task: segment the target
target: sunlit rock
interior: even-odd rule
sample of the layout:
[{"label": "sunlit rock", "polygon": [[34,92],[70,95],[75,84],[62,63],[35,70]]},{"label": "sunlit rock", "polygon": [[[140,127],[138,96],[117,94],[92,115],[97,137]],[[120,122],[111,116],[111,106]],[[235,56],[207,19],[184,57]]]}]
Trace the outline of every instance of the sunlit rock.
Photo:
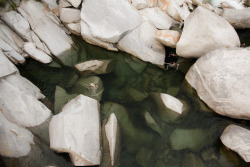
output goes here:
[{"label": "sunlit rock", "polygon": [[52,62],[52,58],[48,55],[40,50],[36,48],[34,44],[30,42],[28,42],[24,44],[23,49],[30,57],[42,63],[47,64],[51,62]]},{"label": "sunlit rock", "polygon": [[73,7],[72,6],[67,0],[59,0],[59,8]]},{"label": "sunlit rock", "polygon": [[[112,43],[103,41],[97,38],[92,35],[88,25],[87,25],[82,19],[80,23],[81,29],[81,35],[85,41],[91,44],[99,46],[107,49],[113,51],[118,51],[118,50]],[[82,10],[81,14],[83,12]]]},{"label": "sunlit rock", "polygon": [[91,75],[106,74],[112,72],[115,66],[115,62],[112,60],[91,60],[76,64],[75,67],[82,75]]},{"label": "sunlit rock", "polygon": [[147,1],[145,0],[129,0],[129,1],[135,8],[139,10],[142,9],[146,8],[148,5]]},{"label": "sunlit rock", "polygon": [[76,97],[78,95],[76,94],[69,94],[62,88],[58,86],[56,86],[55,95],[54,111],[55,114],[58,114],[62,107],[70,100]]},{"label": "sunlit rock", "polygon": [[141,24],[143,20],[136,9],[127,1],[123,0],[83,0],[82,7],[81,18],[87,25],[92,35],[97,38],[104,41],[114,43],[118,42],[126,33],[132,30],[137,27]]},{"label": "sunlit rock", "polygon": [[[190,13],[188,9],[188,7],[186,3],[183,3],[184,0],[179,1],[173,0],[158,0],[159,7],[160,7],[162,11],[163,11],[173,18],[180,21],[181,20],[186,20],[186,19],[189,15]],[[182,3],[183,5],[181,8]]]},{"label": "sunlit rock", "polygon": [[79,78],[74,87],[72,88],[71,93],[76,94],[85,94],[83,95],[88,96],[95,99],[99,101],[101,100],[102,94],[104,90],[102,82],[100,78],[96,76],[90,76],[92,77],[84,78]]},{"label": "sunlit rock", "polygon": [[145,112],[144,116],[146,121],[146,124],[153,130],[162,136],[163,134],[162,130],[159,126],[155,121],[152,116],[151,116],[149,112]]},{"label": "sunlit rock", "polygon": [[202,4],[201,6],[206,9],[210,10],[210,11],[215,13],[220,16],[222,16],[223,12],[224,12],[223,9],[219,8],[220,7],[215,7],[208,3],[204,3],[206,4]]},{"label": "sunlit rock", "polygon": [[74,34],[77,35],[81,35],[81,27],[80,22],[78,23],[70,23],[66,25],[69,30]]},{"label": "sunlit rock", "polygon": [[24,0],[26,1],[22,1],[20,7],[18,8],[18,12],[28,21],[31,27],[31,28],[41,40],[42,41],[46,44],[51,53],[57,57],[64,65],[71,66],[77,61],[77,56],[75,48],[73,48],[73,42],[71,38],[65,32],[61,27],[60,22],[56,16],[52,13],[47,10],[46,9],[44,5],[38,2],[31,0]]},{"label": "sunlit rock", "polygon": [[16,158],[28,155],[31,149],[30,144],[34,144],[33,141],[33,136],[31,132],[26,129],[23,128],[16,125],[8,120],[1,109],[0,110],[0,134],[1,132],[0,139],[0,155],[7,157],[14,157]]},{"label": "sunlit rock", "polygon": [[[220,49],[210,52],[196,61],[194,65],[190,69],[186,75],[186,79],[191,86],[196,89],[199,97],[212,109],[219,114],[230,117],[234,118],[245,119],[250,119],[250,104],[247,102],[250,97],[250,82],[248,78],[250,77],[250,50],[246,49],[238,48],[230,48],[228,49]],[[237,69],[231,67],[237,64]]]},{"label": "sunlit rock", "polygon": [[232,9],[224,9],[224,11],[222,17],[228,21],[234,28],[242,28],[242,29],[246,28],[250,28],[250,7],[248,8],[238,10]]},{"label": "sunlit rock", "polygon": [[53,0],[42,0],[42,2],[47,4],[50,9],[53,10],[57,8],[58,8],[58,6],[57,1]]},{"label": "sunlit rock", "polygon": [[34,93],[27,88],[27,84],[26,86],[16,86],[17,83],[9,80],[8,78],[5,78],[0,80],[0,102],[2,110],[7,119],[16,124],[24,127],[35,126],[40,124],[44,122],[50,115],[50,110],[43,104],[33,95]]},{"label": "sunlit rock", "polygon": [[149,22],[145,22],[124,37],[118,42],[118,47],[119,49],[131,54],[136,57],[144,61],[149,62],[156,65],[163,66],[165,57],[165,50],[164,46],[157,41],[155,40],[154,35],[156,30],[157,30],[155,26]]},{"label": "sunlit rock", "polygon": [[72,4],[75,8],[78,8],[82,1],[83,0],[67,0],[68,2]]},{"label": "sunlit rock", "polygon": [[151,142],[152,142],[153,136],[153,135],[142,129],[135,127],[133,123],[128,114],[128,111],[124,107],[119,104],[111,102],[107,102],[103,105],[102,110],[103,115],[104,113],[104,118],[108,118],[113,112],[116,115],[118,122],[119,125],[123,134],[123,136],[122,138],[126,147],[127,151],[135,153],[138,150],[140,146],[148,144]]},{"label": "sunlit rock", "polygon": [[165,13],[158,7],[153,7],[155,8],[147,8],[140,10],[139,11],[140,15],[144,18],[145,21],[149,21],[153,23],[158,29],[163,29],[168,30],[171,26],[172,24],[176,22],[175,20],[170,17],[170,16]]},{"label": "sunlit rock", "polygon": [[8,60],[8,59],[2,52],[1,50],[0,52],[0,78],[1,78],[5,77],[14,73],[19,73],[19,72],[15,65]]},{"label": "sunlit rock", "polygon": [[224,130],[220,138],[223,144],[230,149],[238,153],[246,162],[250,162],[250,150],[249,146],[250,142],[250,132],[249,130],[236,125],[231,124]]},{"label": "sunlit rock", "polygon": [[211,2],[212,6],[219,7],[221,7],[221,3],[223,2],[227,2],[228,4],[236,9],[243,9],[244,7],[244,0],[240,1],[236,0],[211,0]]},{"label": "sunlit rock", "polygon": [[75,166],[80,166],[99,165],[101,157],[100,138],[100,125],[99,110],[100,104],[96,100],[83,95],[80,95],[73,99],[64,106],[61,113],[53,117],[50,123],[49,129],[50,139],[50,148],[56,151],[61,152],[68,152],[70,155],[72,161]]},{"label": "sunlit rock", "polygon": [[80,9],[67,8],[64,8],[60,9],[60,20],[65,23],[73,23],[80,22],[80,11],[81,13]]},{"label": "sunlit rock", "polygon": [[183,102],[176,98],[167,94],[161,93],[151,93],[151,95],[154,99],[157,105],[159,114],[160,114],[160,118],[164,121],[169,122],[174,122],[178,121],[178,117],[179,118],[183,115],[186,108],[186,107]]},{"label": "sunlit rock", "polygon": [[106,124],[105,125],[105,134],[108,141],[109,148],[111,160],[111,166],[114,166],[117,162],[117,156],[119,147],[118,143],[119,143],[118,139],[119,141],[119,126],[117,120],[117,119],[114,113],[112,113],[109,118]]},{"label": "sunlit rock", "polygon": [[31,31],[30,35],[31,33],[31,41],[30,42],[34,43],[37,48],[41,50],[45,53],[49,55],[51,55],[51,54],[48,48],[45,44],[46,43],[41,42],[37,35],[32,31]]},{"label": "sunlit rock", "polygon": [[183,129],[177,128],[171,133],[170,138],[170,143],[173,150],[177,150],[190,149],[193,151],[199,151],[210,143],[208,134],[206,130],[198,129]]},{"label": "sunlit rock", "polygon": [[158,5],[158,0],[146,0],[148,4],[149,7],[157,7]]},{"label": "sunlit rock", "polygon": [[210,11],[204,8],[199,6],[199,7],[195,9],[185,22],[184,28],[180,39],[176,47],[176,51],[179,56],[187,58],[193,57],[198,58],[202,56],[210,51],[220,48],[225,47],[229,48],[230,47],[235,47],[240,46],[240,41],[238,35],[234,29],[226,20]]},{"label": "sunlit rock", "polygon": [[197,156],[195,154],[191,153],[187,154],[182,162],[182,163],[181,167],[206,167],[205,163]]},{"label": "sunlit rock", "polygon": [[8,44],[0,38],[0,48],[5,56],[9,58],[9,60],[10,60],[15,64],[19,64],[17,63],[23,64],[25,62],[25,58],[18,53]]},{"label": "sunlit rock", "polygon": [[137,153],[136,156],[136,162],[142,167],[146,167],[153,166],[152,155],[153,155],[153,151],[145,147],[141,147]]},{"label": "sunlit rock", "polygon": [[178,42],[180,37],[180,33],[178,31],[170,30],[158,30],[155,32],[155,36],[156,40],[160,42],[166,46],[173,48],[175,48],[177,43]]}]

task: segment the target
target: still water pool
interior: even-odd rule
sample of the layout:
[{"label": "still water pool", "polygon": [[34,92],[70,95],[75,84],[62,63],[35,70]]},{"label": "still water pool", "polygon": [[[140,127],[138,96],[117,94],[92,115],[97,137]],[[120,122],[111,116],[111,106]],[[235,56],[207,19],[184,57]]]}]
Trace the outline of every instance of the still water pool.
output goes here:
[{"label": "still water pool", "polygon": [[[225,148],[220,140],[220,136],[225,127],[232,123],[238,124],[249,127],[249,121],[231,119],[219,115],[215,113],[204,104],[199,98],[196,93],[185,81],[185,75],[189,67],[196,61],[191,59],[183,59],[179,58],[180,70],[170,69],[166,70],[140,60],[122,52],[111,52],[95,46],[90,45],[78,39],[79,51],[79,62],[95,59],[114,59],[116,63],[114,70],[108,74],[98,75],[102,81],[104,90],[100,101],[101,107],[101,120],[107,119],[111,103],[116,107],[116,114],[122,111],[123,115],[117,116],[120,125],[121,133],[121,137],[119,167],[222,167],[246,167],[250,165],[246,163],[235,153]],[[77,79],[84,78],[79,75],[74,68],[64,67],[58,68],[55,63],[53,67],[46,66],[29,59],[25,65],[19,67],[21,75],[27,78],[40,88],[42,92],[47,98],[44,102],[53,112],[54,109],[55,95],[56,85],[64,89],[68,94],[72,94],[72,90]],[[187,112],[175,122],[166,122],[160,118],[158,109],[156,103],[150,96],[150,92],[167,93],[183,101],[187,104]],[[148,125],[145,119],[145,113],[149,114],[157,124],[159,128],[153,128]],[[58,156],[63,156],[68,162],[69,160],[66,154],[58,154]],[[167,52],[172,51],[167,49]]]}]

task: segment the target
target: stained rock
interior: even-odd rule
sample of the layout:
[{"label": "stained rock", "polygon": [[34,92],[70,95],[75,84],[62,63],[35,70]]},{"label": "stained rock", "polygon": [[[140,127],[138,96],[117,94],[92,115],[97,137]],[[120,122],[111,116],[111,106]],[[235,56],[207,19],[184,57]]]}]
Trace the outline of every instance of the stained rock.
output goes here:
[{"label": "stained rock", "polygon": [[149,22],[145,22],[124,37],[118,42],[118,48],[126,52],[131,54],[136,57],[144,61],[149,62],[156,65],[163,66],[165,57],[165,50],[164,46],[154,39],[154,35],[156,30],[155,26]]},{"label": "stained rock", "polygon": [[63,108],[61,113],[53,117],[50,123],[49,129],[50,139],[50,148],[56,151],[61,152],[68,152],[70,155],[72,161],[75,166],[80,166],[99,165],[101,156],[100,139],[100,126],[99,109],[100,105],[97,101],[93,99],[83,95],[79,95],[74,99],[67,103]]},{"label": "stained rock", "polygon": [[[228,49],[220,49],[210,52],[196,61],[195,63],[189,70],[185,77],[188,82],[197,92],[199,97],[211,108],[217,113],[226,116],[234,118],[243,119],[250,119],[250,105],[248,101],[250,93],[250,81],[246,78],[250,78],[250,50],[246,49],[238,48],[230,48]],[[236,64],[238,65],[237,70],[231,67]]]},{"label": "stained rock", "polygon": [[212,12],[204,8],[199,6],[199,7],[195,9],[185,21],[183,32],[179,41],[176,47],[176,51],[179,56],[187,58],[193,57],[198,58],[202,56],[210,51],[220,48],[225,47],[229,48],[230,47],[235,47],[240,46],[240,41],[238,35],[234,29],[226,20]]},{"label": "stained rock", "polygon": [[81,18],[80,17],[80,11],[81,13],[80,9],[66,8],[61,8],[60,11],[60,20],[65,23],[73,23],[80,22]]},{"label": "stained rock", "polygon": [[180,33],[178,31],[170,30],[158,30],[155,32],[155,36],[156,40],[160,42],[166,46],[173,48],[175,48],[177,43],[178,42],[180,37]]},{"label": "stained rock", "polygon": [[97,38],[103,41],[114,43],[118,42],[122,36],[124,36],[127,32],[132,30],[141,24],[143,20],[137,11],[128,1],[122,0],[83,0],[82,7],[81,18],[87,25],[92,35]]},{"label": "stained rock", "polygon": [[2,52],[1,50],[0,53],[0,78],[3,78],[14,73],[19,73],[19,72],[15,65],[11,63],[8,59]]},{"label": "stained rock", "polygon": [[238,10],[234,9],[224,9],[224,11],[222,17],[228,21],[234,28],[239,28],[243,29],[246,28],[250,28],[250,6],[249,8],[241,9]]},{"label": "stained rock", "polygon": [[155,8],[147,8],[140,10],[139,11],[140,15],[143,17],[145,21],[149,21],[153,23],[158,29],[163,29],[168,30],[174,22],[175,23],[177,22],[169,16],[169,15],[165,13],[158,7],[153,7]]},{"label": "stained rock", "polygon": [[227,127],[223,132],[220,138],[223,144],[230,149],[238,153],[246,162],[250,162],[250,150],[249,146],[250,140],[250,132],[249,130],[236,125],[230,124],[232,125],[227,126]]}]

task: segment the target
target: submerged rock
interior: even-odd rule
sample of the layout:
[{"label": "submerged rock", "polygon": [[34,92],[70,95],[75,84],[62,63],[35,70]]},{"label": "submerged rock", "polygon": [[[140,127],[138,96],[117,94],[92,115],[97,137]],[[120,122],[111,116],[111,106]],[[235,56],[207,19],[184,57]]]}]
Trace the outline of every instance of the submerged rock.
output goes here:
[{"label": "submerged rock", "polygon": [[192,153],[190,153],[186,155],[182,163],[182,166],[180,167],[206,167],[205,163],[198,157]]},{"label": "submerged rock", "polygon": [[219,149],[220,157],[218,163],[219,161],[220,166],[225,167],[231,167],[240,166],[240,160],[239,156],[235,153],[229,150],[225,147],[224,146]]},{"label": "submerged rock", "polygon": [[64,106],[61,113],[53,117],[51,121],[49,126],[50,142],[50,148],[56,151],[61,152],[68,152],[74,165],[77,166],[99,165],[101,157],[100,138],[100,125],[99,110],[100,104],[95,100],[86,96],[79,95]]},{"label": "submerged rock", "polygon": [[163,66],[165,57],[165,50],[164,46],[154,39],[154,35],[156,30],[157,30],[155,26],[149,22],[145,22],[124,37],[118,42],[118,48],[126,52],[131,54],[144,61],[149,62],[156,65]]},{"label": "submerged rock", "polygon": [[137,11],[128,1],[122,0],[84,0],[82,4],[82,8],[81,19],[86,23],[89,28],[92,35],[97,38],[103,41],[114,43],[118,42],[122,36],[124,36],[127,32],[132,30],[141,24],[143,20]]},{"label": "submerged rock", "polygon": [[137,153],[136,156],[136,160],[138,164],[142,167],[148,167],[153,166],[152,155],[153,155],[153,151],[147,148],[143,147],[141,147]]},{"label": "submerged rock", "polygon": [[250,28],[250,8],[246,8],[244,9],[237,10],[235,9],[224,9],[224,11],[222,17],[228,21],[234,28],[239,28],[243,29],[246,28]]},{"label": "submerged rock", "polygon": [[160,135],[162,136],[163,135],[163,131],[162,130],[159,126],[155,121],[152,116],[151,116],[149,112],[145,112],[144,116],[146,121],[146,123],[149,127]]},{"label": "submerged rock", "polygon": [[246,162],[250,162],[250,150],[249,146],[250,142],[250,130],[243,128],[239,126],[235,125],[231,124],[233,125],[229,125],[223,132],[220,138],[223,144],[230,149],[231,149],[239,154]]},{"label": "submerged rock", "polygon": [[7,76],[12,74],[15,73],[19,73],[19,72],[15,65],[10,62],[6,56],[1,52],[3,51],[0,51],[0,79]]},{"label": "submerged rock", "polygon": [[202,56],[210,51],[220,48],[225,47],[229,48],[230,47],[236,47],[240,46],[240,41],[238,35],[234,29],[226,20],[212,12],[204,8],[199,6],[185,21],[183,32],[179,41],[176,47],[176,51],[179,56],[187,58],[193,57],[198,58]]},{"label": "submerged rock", "polygon": [[[228,49],[220,49],[210,52],[196,61],[194,65],[190,68],[185,78],[192,87],[196,89],[199,97],[211,108],[217,113],[226,116],[234,118],[243,119],[250,119],[250,104],[247,102],[250,97],[250,82],[248,78],[250,77],[250,50],[241,48],[230,48]],[[237,64],[237,69],[231,68]]]},{"label": "submerged rock", "polygon": [[155,36],[156,40],[160,42],[166,46],[173,48],[175,48],[177,43],[178,42],[180,37],[180,33],[178,31],[170,30],[158,30],[155,32]]},{"label": "submerged rock", "polygon": [[13,157],[17,158],[28,155],[31,149],[31,148],[30,144],[34,144],[33,140],[33,136],[31,132],[26,129],[23,128],[16,125],[8,120],[1,109],[0,110],[0,134],[1,132],[0,139],[0,155],[7,157]]}]

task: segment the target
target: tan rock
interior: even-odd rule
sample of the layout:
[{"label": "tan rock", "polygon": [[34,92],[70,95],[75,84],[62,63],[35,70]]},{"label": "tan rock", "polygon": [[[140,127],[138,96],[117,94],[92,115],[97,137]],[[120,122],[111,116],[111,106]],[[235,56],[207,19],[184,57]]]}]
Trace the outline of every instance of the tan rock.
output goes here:
[{"label": "tan rock", "polygon": [[178,42],[180,37],[180,33],[178,31],[170,30],[158,30],[155,32],[155,36],[156,40],[169,47],[174,48],[176,47],[177,42]]}]

